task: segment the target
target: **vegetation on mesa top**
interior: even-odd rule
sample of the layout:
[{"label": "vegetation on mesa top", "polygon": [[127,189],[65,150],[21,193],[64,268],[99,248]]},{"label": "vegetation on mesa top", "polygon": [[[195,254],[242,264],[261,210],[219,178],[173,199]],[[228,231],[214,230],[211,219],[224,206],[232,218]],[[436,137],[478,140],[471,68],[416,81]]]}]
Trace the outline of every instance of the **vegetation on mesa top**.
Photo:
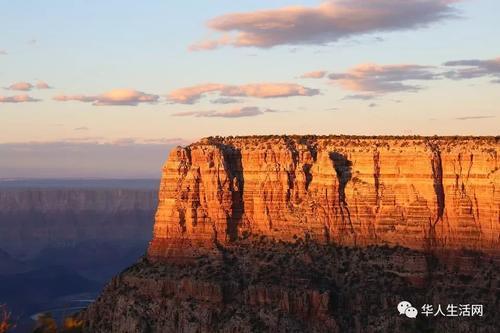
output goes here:
[{"label": "vegetation on mesa top", "polygon": [[346,135],[342,134],[334,135],[297,135],[294,134],[290,135],[254,135],[232,136],[211,136],[203,138],[199,141],[210,141],[248,139],[375,139],[382,139],[387,140],[391,139],[420,140],[430,140],[434,139],[441,140],[443,139],[448,140],[460,140],[483,139],[500,141],[500,135],[494,136],[474,136],[470,135],[464,136],[457,135],[451,136],[440,136],[436,135],[432,136],[412,135]]},{"label": "vegetation on mesa top", "polygon": [[250,136],[214,136],[206,137],[187,146],[192,147],[203,145],[212,145],[229,144],[244,141],[255,142],[259,141],[286,142],[304,144],[309,144],[318,141],[325,142],[331,140],[340,140],[342,145],[352,142],[360,143],[363,141],[389,141],[391,140],[399,142],[416,142],[423,144],[437,142],[449,143],[454,144],[469,141],[473,141],[474,143],[500,145],[500,136],[420,136],[416,135],[408,136],[382,135],[378,136],[344,135],[252,135]]}]

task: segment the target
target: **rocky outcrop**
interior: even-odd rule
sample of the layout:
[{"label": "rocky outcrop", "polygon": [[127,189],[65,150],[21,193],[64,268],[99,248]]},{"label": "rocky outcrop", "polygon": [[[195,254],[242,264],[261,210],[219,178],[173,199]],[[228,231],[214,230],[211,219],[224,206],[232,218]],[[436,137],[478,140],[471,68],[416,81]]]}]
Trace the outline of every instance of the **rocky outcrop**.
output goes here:
[{"label": "rocky outcrop", "polygon": [[[85,321],[85,332],[100,333],[153,333],[272,332],[292,333],[379,332],[497,332],[497,324],[500,319],[496,289],[499,285],[500,267],[498,263],[479,253],[458,251],[452,259],[445,261],[422,252],[398,247],[343,247],[319,244],[313,241],[278,242],[262,237],[250,237],[238,242],[238,246],[224,247],[220,261],[210,256],[199,256],[187,264],[152,262],[146,258],[131,267],[112,280],[95,303],[79,316]],[[485,316],[470,318],[426,317],[420,314],[416,321],[397,314],[397,303],[406,299],[420,310],[424,304],[433,304],[435,310],[439,304],[483,304]]]},{"label": "rocky outcrop", "polygon": [[465,248],[496,252],[500,247],[500,203],[499,138],[488,137],[476,138],[450,137],[415,138],[405,137],[340,137],[277,136],[265,137],[207,138],[191,145],[172,150],[163,170],[154,234],[148,253],[150,259],[185,260],[204,251],[211,251],[219,245],[227,245],[249,234],[265,235],[277,240],[290,241],[299,238],[343,245],[389,244],[418,249],[456,249]]},{"label": "rocky outcrop", "polygon": [[[163,171],[153,236],[146,257],[113,279],[96,302],[81,314],[86,332],[99,333],[183,332],[187,333],[230,332],[496,332],[499,274],[499,177],[498,164],[499,138],[289,137],[267,137],[208,138],[189,146],[172,150]],[[483,304],[490,312],[479,320],[446,320],[422,317],[412,320],[397,314],[396,306],[402,300],[408,300],[420,309],[423,304]]]}]

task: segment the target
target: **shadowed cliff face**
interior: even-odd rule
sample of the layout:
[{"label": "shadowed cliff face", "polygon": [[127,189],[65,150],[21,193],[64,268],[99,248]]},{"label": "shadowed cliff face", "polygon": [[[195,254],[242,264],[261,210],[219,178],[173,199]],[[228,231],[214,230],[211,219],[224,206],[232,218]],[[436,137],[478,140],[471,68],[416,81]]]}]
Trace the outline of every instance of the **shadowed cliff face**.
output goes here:
[{"label": "shadowed cliff face", "polygon": [[[355,233],[354,227],[352,223],[351,216],[348,204],[346,200],[346,195],[345,191],[348,183],[352,178],[352,162],[348,160],[345,156],[336,152],[330,153],[330,154],[330,155],[337,178],[338,182],[338,206],[339,208],[342,226],[340,227],[344,230],[349,230],[350,233],[354,235]],[[327,240],[331,239],[329,234]],[[326,230],[325,234],[329,232]]]},{"label": "shadowed cliff face", "polygon": [[289,241],[298,238],[310,238],[322,243],[329,242],[344,245],[390,244],[419,249],[454,249],[465,248],[496,252],[499,248],[500,175],[498,157],[500,150],[498,138],[384,138],[342,137],[249,137],[245,138],[208,138],[184,148],[180,147],[172,151],[164,167],[153,239],[148,252],[150,258],[186,258],[199,252],[201,248],[211,248],[216,244],[228,244],[249,233],[269,236],[277,240]]},{"label": "shadowed cliff face", "polygon": [[[455,252],[442,260],[424,253],[399,247],[342,247],[319,244],[313,241],[278,242],[262,237],[249,237],[232,246],[220,248],[221,256],[198,256],[186,264],[155,262],[144,259],[123,272],[111,281],[97,300],[81,316],[85,323],[85,333],[111,333],[244,332],[260,333],[267,332],[295,333],[376,332],[475,332],[496,333],[500,317],[495,290],[499,285],[500,267],[498,263],[479,253]],[[466,318],[427,317],[420,315],[414,320],[398,315],[397,304],[403,300],[409,301],[420,310],[423,304],[483,304],[485,311],[484,317]]]}]

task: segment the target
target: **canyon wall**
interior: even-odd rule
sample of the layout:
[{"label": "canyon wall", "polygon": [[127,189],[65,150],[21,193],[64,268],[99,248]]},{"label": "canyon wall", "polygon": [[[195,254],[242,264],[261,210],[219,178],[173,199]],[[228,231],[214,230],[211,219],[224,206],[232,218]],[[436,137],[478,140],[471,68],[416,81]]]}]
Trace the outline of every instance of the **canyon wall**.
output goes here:
[{"label": "canyon wall", "polygon": [[67,308],[73,299],[93,299],[108,280],[132,264],[143,255],[151,236],[154,215],[157,207],[157,180],[93,180],[0,180],[0,304],[7,304],[16,319],[17,328],[12,332],[31,332],[33,327],[32,314],[50,309]]},{"label": "canyon wall", "polygon": [[499,161],[500,141],[499,137],[416,137],[278,136],[256,137],[207,138],[188,146],[173,149],[163,169],[153,239],[149,246],[148,257],[153,260],[187,260],[202,253],[213,252],[220,246],[228,246],[250,235],[262,235],[274,240],[293,241],[299,239],[310,239],[318,242],[345,245],[399,245],[415,249],[471,249],[497,253],[500,248],[500,180]]},{"label": "canyon wall", "polygon": [[153,189],[97,188],[0,188],[0,248],[17,258],[31,258],[48,248],[60,248],[73,247],[84,242],[115,242],[125,245],[134,242],[145,244],[151,239],[151,220],[157,205],[157,191]]}]

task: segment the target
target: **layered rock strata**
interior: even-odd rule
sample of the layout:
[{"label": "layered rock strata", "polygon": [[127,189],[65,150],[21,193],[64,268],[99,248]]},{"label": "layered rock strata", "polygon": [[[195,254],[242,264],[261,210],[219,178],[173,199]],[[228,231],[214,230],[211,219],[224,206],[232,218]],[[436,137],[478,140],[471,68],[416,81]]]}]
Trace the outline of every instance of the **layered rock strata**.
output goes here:
[{"label": "layered rock strata", "polygon": [[[80,315],[84,322],[84,331],[93,333],[110,332],[131,333],[154,332],[170,333],[247,332],[496,332],[499,279],[499,173],[498,168],[499,138],[292,137],[207,138],[187,147],[178,147],[171,152],[163,171],[153,237],[146,257],[113,279],[96,302]],[[484,304],[485,316],[478,318],[426,318],[420,315],[415,321],[397,314],[396,306],[402,300],[407,300],[419,308],[425,304]]]},{"label": "layered rock strata", "polygon": [[153,260],[184,261],[203,253],[216,251],[217,246],[228,246],[248,234],[265,235],[276,240],[292,241],[298,238],[309,239],[322,243],[365,246],[371,244],[399,245],[415,249],[459,249],[463,248],[497,252],[500,247],[500,179],[499,162],[500,142],[498,137],[420,137],[273,136],[269,137],[249,137],[207,138],[186,147],[178,147],[172,150],[163,170],[153,239],[148,250],[148,257]]}]

